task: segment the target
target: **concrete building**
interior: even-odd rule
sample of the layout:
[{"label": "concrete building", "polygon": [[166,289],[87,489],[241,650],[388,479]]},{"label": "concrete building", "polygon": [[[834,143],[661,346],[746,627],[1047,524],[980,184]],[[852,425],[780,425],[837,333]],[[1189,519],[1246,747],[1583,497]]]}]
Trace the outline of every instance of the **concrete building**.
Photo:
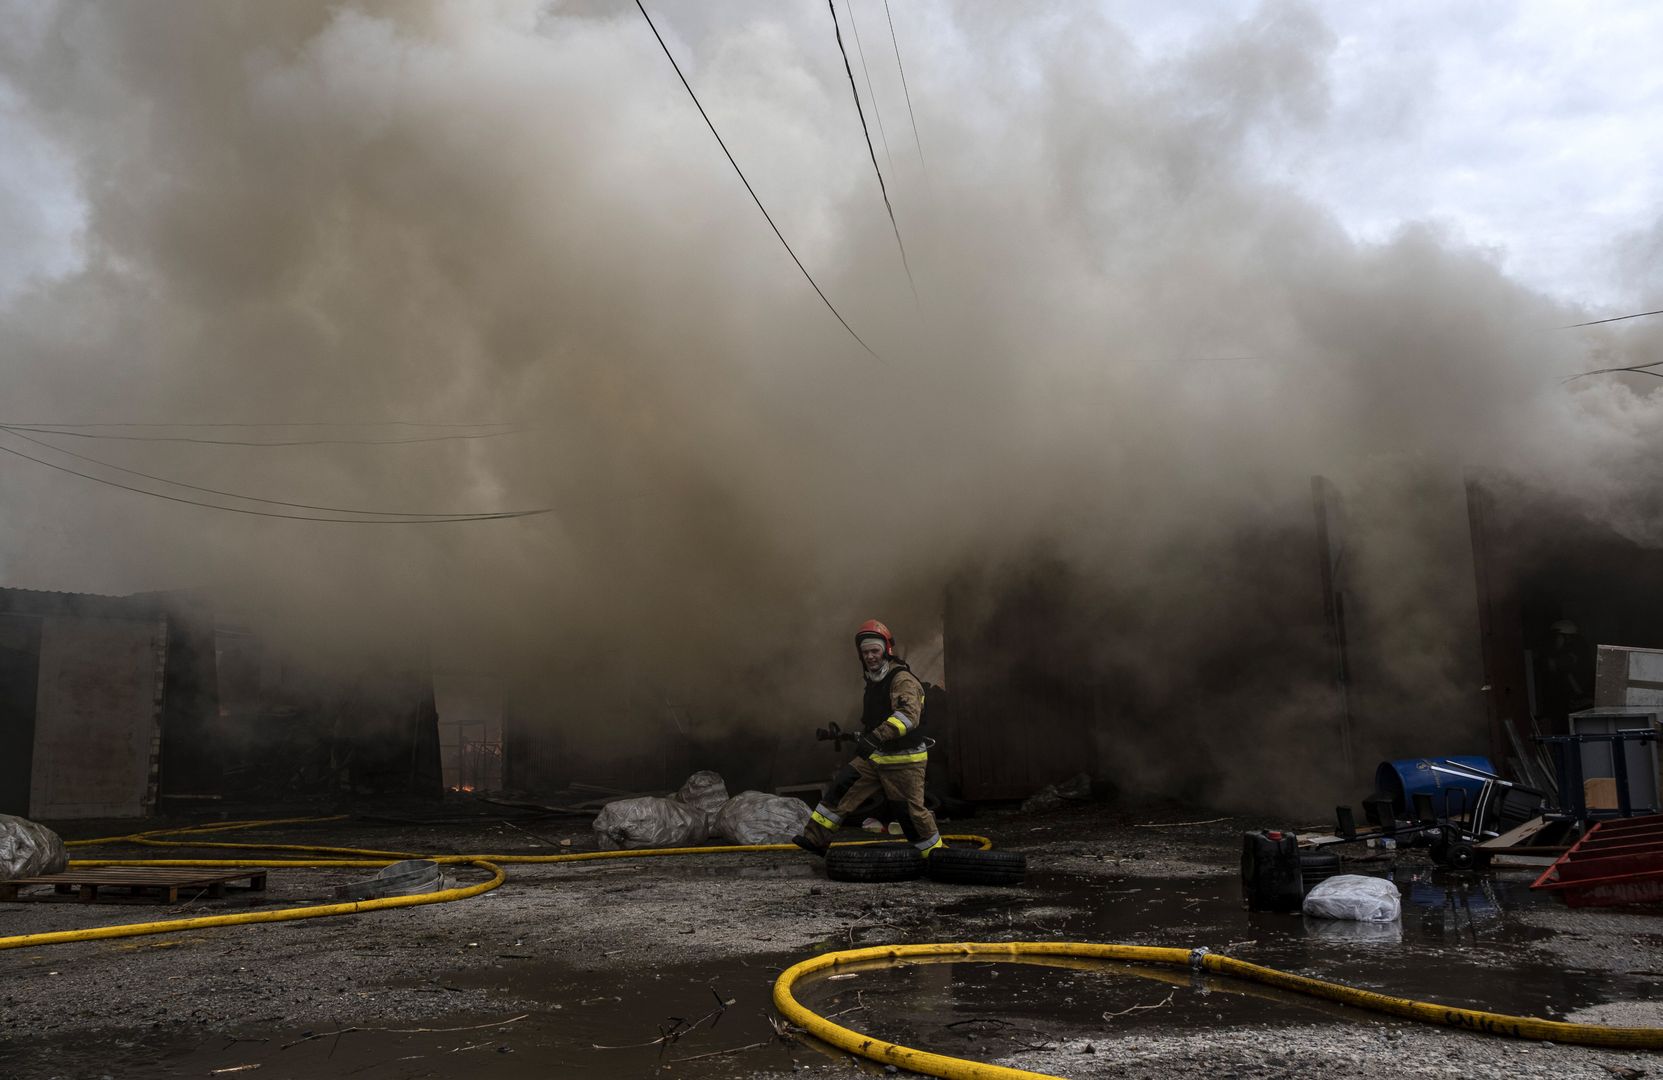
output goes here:
[{"label": "concrete building", "polygon": [[47,819],[144,816],[155,809],[160,789],[164,695],[168,657],[169,620],[156,600],[0,588],[0,811]]}]

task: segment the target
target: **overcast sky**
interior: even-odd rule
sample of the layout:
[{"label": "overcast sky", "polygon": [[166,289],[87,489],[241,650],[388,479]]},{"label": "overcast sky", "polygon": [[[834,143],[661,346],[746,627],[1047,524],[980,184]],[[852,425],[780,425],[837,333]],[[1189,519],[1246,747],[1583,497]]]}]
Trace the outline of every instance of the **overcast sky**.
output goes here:
[{"label": "overcast sky", "polygon": [[[1484,2],[1453,4],[1431,0],[1397,0],[1374,4],[1327,2],[1318,6],[1338,38],[1329,73],[1333,88],[1332,114],[1303,144],[1282,147],[1277,162],[1298,185],[1329,206],[1360,236],[1377,236],[1416,218],[1442,221],[1464,239],[1495,248],[1508,272],[1533,285],[1590,305],[1646,303],[1622,258],[1627,244],[1657,226],[1663,190],[1663,68],[1656,60],[1663,37],[1663,6],[1641,2]],[[1185,25],[1173,23],[1165,32],[1183,34]]]},{"label": "overcast sky", "polygon": [[[1490,248],[1509,273],[1527,283],[1605,314],[1663,300],[1649,293],[1663,280],[1648,264],[1658,247],[1663,144],[1663,66],[1655,61],[1663,35],[1663,5],[1637,0],[1582,3],[1416,0],[1369,4],[1327,0],[1313,5],[1336,39],[1326,72],[1328,109],[1260,148],[1267,174],[1290,183],[1333,212],[1357,237],[1380,239],[1408,221],[1436,221],[1455,239]],[[73,169],[45,132],[20,113],[14,93],[0,80],[0,296],[12,295],[29,275],[60,273],[75,266],[81,214]],[[1141,50],[1152,56],[1183,49],[1220,20],[1242,18],[1259,5],[1239,0],[1175,4],[1158,0],[1123,0],[1102,7]],[[696,20],[744,18],[748,3],[730,2],[691,12],[666,5],[661,20],[694,51],[704,39]],[[856,0],[873,34],[883,11],[869,0]],[[928,44],[902,39],[915,64],[928,63]],[[926,24],[916,12],[896,11],[902,33]],[[4,9],[13,27],[31,5],[23,0]]]}]

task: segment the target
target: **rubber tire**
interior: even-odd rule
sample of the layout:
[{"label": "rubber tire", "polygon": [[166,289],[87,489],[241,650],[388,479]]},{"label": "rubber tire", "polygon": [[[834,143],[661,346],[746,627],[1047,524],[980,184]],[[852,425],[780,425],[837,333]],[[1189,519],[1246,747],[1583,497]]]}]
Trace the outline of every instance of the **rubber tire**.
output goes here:
[{"label": "rubber tire", "polygon": [[1300,866],[1301,891],[1306,894],[1318,883],[1346,872],[1339,855],[1331,852],[1303,852],[1299,854]]},{"label": "rubber tire", "polygon": [[857,846],[833,846],[826,855],[826,873],[829,880],[857,882],[885,882],[915,880],[924,874],[924,860],[917,850],[909,845],[861,845]]},{"label": "rubber tire", "polygon": [[1448,868],[1460,872],[1481,872],[1488,868],[1492,852],[1478,848],[1470,842],[1461,841],[1449,846],[1447,864]]},{"label": "rubber tire", "polygon": [[1026,856],[1018,852],[953,848],[937,848],[924,860],[929,878],[939,882],[979,885],[1021,885],[1025,878]]}]

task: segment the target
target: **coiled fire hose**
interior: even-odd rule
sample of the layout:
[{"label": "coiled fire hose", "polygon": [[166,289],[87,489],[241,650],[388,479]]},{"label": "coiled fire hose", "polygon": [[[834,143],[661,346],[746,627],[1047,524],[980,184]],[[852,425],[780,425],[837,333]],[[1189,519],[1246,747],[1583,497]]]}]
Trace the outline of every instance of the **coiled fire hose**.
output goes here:
[{"label": "coiled fire hose", "polygon": [[[1035,961],[1046,958],[1128,962],[1189,968],[1197,972],[1244,979],[1281,989],[1412,1020],[1490,1035],[1631,1050],[1663,1050],[1663,1028],[1611,1027],[1505,1015],[1395,997],[1284,972],[1204,950],[1081,942],[1013,942],[891,945],[824,953],[788,967],[776,980],[772,1000],[781,1015],[817,1039],[870,1060],[947,1080],[1057,1080],[1046,1074],[941,1055],[880,1040],[832,1022],[804,1006],[793,993],[802,980],[843,967],[921,960]],[[447,865],[471,865],[491,874],[488,881],[428,893],[363,901],[0,937],[0,950],[221,927],[335,916],[461,900],[493,890],[505,882],[504,864],[548,864],[626,858],[799,850],[792,845],[733,845],[541,855],[473,854],[431,856],[366,849],[199,841],[193,838],[207,833],[330,819],[305,818],[240,822],[68,842],[75,847],[114,843],[268,851],[315,852],[359,858],[258,860],[264,867],[379,868],[399,859],[424,858]],[[73,860],[75,866],[243,867],[248,861],[184,859],[124,860]],[[989,849],[992,842],[981,836],[945,837]],[[191,839],[166,841],[162,836],[183,836]]]},{"label": "coiled fire hose", "polygon": [[897,945],[873,947],[821,954],[785,969],[775,983],[773,998],[777,1012],[816,1038],[844,1050],[884,1064],[949,1080],[1058,1080],[1048,1074],[955,1058],[894,1044],[848,1029],[816,1014],[795,998],[793,990],[801,980],[842,968],[914,960],[1011,961],[1066,958],[1183,967],[1201,973],[1233,977],[1407,1019],[1489,1035],[1630,1050],[1663,1048],[1663,1028],[1611,1027],[1521,1017],[1400,998],[1297,975],[1199,949],[1076,942],[1012,942]]}]

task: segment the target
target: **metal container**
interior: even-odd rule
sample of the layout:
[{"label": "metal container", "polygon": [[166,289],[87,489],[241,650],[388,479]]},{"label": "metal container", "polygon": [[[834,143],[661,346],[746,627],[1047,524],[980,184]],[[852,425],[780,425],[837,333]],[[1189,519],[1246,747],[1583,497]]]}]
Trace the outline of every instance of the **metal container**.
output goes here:
[{"label": "metal container", "polygon": [[1433,810],[1440,816],[1449,816],[1449,790],[1462,790],[1466,794],[1456,797],[1455,809],[1471,808],[1487,780],[1498,776],[1487,756],[1454,756],[1449,757],[1406,759],[1381,762],[1376,771],[1376,791],[1391,797],[1396,814],[1401,817],[1408,813],[1415,793],[1428,793],[1434,797]]},{"label": "metal container", "polygon": [[1244,898],[1251,911],[1298,912],[1303,896],[1300,856],[1294,831],[1263,830],[1244,834],[1241,867]]},{"label": "metal container", "polygon": [[[1623,747],[1630,807],[1636,811],[1663,810],[1663,801],[1660,797],[1658,748],[1655,742],[1630,743]],[[1617,706],[1583,710],[1570,715],[1568,721],[1571,735],[1600,735],[1626,731],[1659,730],[1659,711],[1652,707]],[[1579,746],[1582,781],[1615,779],[1614,749],[1611,742],[1595,740]],[[1603,808],[1614,808],[1615,804],[1610,798],[1602,800],[1588,799],[1589,806],[1603,803]]]}]

